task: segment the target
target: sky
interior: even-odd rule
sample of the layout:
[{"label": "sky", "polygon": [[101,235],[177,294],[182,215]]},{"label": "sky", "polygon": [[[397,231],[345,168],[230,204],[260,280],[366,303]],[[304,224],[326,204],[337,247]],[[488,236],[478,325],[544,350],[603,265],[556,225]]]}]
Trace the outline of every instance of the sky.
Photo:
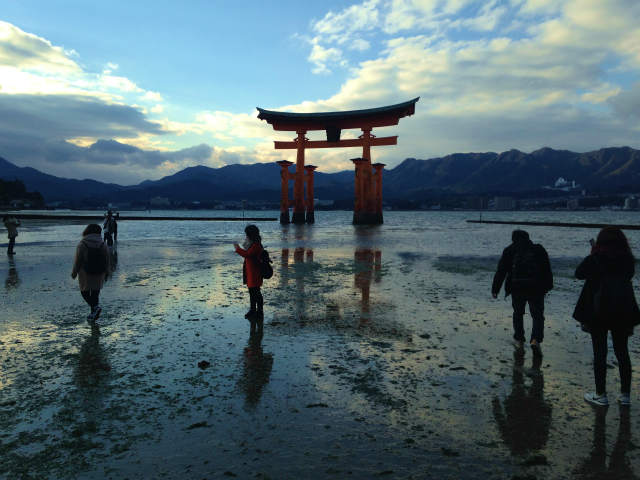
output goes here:
[{"label": "sky", "polygon": [[[386,0],[303,2],[295,1],[161,0],[60,1],[0,0],[0,157],[20,166],[29,166],[57,176],[94,179],[128,185],[169,175],[187,167],[295,160],[295,150],[273,150],[273,140],[292,140],[294,132],[274,132],[271,126],[257,118],[256,107],[295,112],[318,112],[371,108],[403,102],[419,96],[415,115],[401,119],[399,125],[375,130],[375,135],[398,135],[398,145],[372,148],[372,160],[393,167],[410,157],[424,159],[460,152],[502,152],[513,148],[529,152],[546,146],[582,152],[610,146],[640,147],[640,4],[637,0]],[[328,173],[353,167],[349,159],[362,154],[358,148],[306,150],[307,162]],[[309,139],[321,139],[325,132],[308,132]],[[358,136],[361,131],[343,131],[343,138]]]}]

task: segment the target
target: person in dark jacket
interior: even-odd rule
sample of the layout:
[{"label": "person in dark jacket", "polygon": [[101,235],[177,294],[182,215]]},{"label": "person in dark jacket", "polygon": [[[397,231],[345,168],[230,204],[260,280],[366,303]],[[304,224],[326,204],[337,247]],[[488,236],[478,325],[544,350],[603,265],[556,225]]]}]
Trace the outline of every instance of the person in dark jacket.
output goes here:
[{"label": "person in dark jacket", "polygon": [[11,217],[6,214],[3,218],[3,222],[7,230],[8,239],[9,239],[7,254],[9,255],[13,255],[15,254],[14,250],[15,240],[18,235],[17,227],[21,225],[19,220],[14,217]]},{"label": "person in dark jacket", "polygon": [[553,277],[547,251],[539,244],[535,244],[531,241],[527,232],[522,230],[514,230],[512,234],[512,243],[504,249],[494,276],[492,286],[492,296],[496,299],[504,281],[505,296],[512,295],[514,340],[517,348],[522,348],[525,340],[523,321],[526,306],[528,302],[532,321],[532,327],[530,343],[534,355],[538,356],[542,355],[540,344],[542,343],[544,334],[544,295],[553,288]]},{"label": "person in dark jacket", "polygon": [[607,342],[608,332],[611,331],[614,351],[617,359],[621,381],[621,395],[618,402],[625,406],[630,405],[631,365],[628,349],[628,338],[633,332],[633,328],[640,323],[640,312],[635,297],[631,280],[635,272],[635,260],[625,235],[619,228],[607,227],[601,230],[589,256],[582,261],[575,271],[575,277],[585,282],[573,314],[574,318],[582,324],[582,328],[591,334],[594,357],[593,363],[596,391],[584,395],[585,400],[595,405],[607,406],[606,376]]},{"label": "person in dark jacket", "polygon": [[235,250],[240,256],[244,257],[243,268],[243,283],[247,285],[249,291],[250,301],[250,310],[246,313],[245,317],[252,322],[256,320],[261,327],[264,316],[263,313],[263,297],[260,289],[263,281],[260,268],[259,259],[263,250],[260,233],[258,227],[254,225],[248,225],[245,229],[246,238],[242,248],[239,244],[234,244]]}]

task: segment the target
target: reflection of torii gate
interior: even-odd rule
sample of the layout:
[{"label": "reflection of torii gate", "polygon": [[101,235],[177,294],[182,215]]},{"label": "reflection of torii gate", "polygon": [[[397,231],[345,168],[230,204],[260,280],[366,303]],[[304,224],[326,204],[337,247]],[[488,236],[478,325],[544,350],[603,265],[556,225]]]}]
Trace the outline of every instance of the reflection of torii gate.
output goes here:
[{"label": "reflection of torii gate", "polygon": [[[355,165],[355,194],[353,224],[382,224],[382,171],[384,164],[378,163],[371,165],[370,146],[397,145],[397,136],[385,137],[375,137],[371,132],[374,127],[380,127],[397,125],[400,118],[414,114],[418,98],[399,104],[371,109],[335,112],[309,113],[298,113],[271,111],[258,108],[259,113],[258,118],[267,121],[277,131],[295,131],[298,136],[292,141],[275,141],[275,149],[297,149],[296,172],[291,174],[287,169],[293,163],[285,160],[277,162],[282,168],[282,186],[280,223],[289,223],[288,181],[294,179],[293,202],[294,209],[291,221],[295,223],[314,223],[313,171],[318,167],[304,164],[304,152],[306,148],[363,147],[362,158],[351,159]],[[305,137],[306,132],[313,130],[326,130],[327,141],[311,141]],[[356,139],[340,139],[341,129],[361,128],[362,134]],[[306,200],[304,195],[305,171],[307,171],[306,180]]]}]

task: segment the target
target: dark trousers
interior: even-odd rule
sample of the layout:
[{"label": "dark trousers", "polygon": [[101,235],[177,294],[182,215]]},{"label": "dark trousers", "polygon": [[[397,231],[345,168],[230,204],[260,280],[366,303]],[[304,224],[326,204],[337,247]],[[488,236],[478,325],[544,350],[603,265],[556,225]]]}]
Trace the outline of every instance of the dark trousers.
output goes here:
[{"label": "dark trousers", "polygon": [[260,314],[263,312],[263,297],[261,293],[260,287],[249,287],[250,303],[250,310],[255,311]]},{"label": "dark trousers", "polygon": [[[608,334],[607,330],[593,328],[591,334],[594,356],[594,372],[596,387],[596,393],[601,394],[606,393],[606,372],[607,368],[606,363],[608,351],[608,346],[607,342]],[[628,348],[628,332],[620,329],[611,330],[614,352],[618,362],[619,370],[621,381],[621,392],[624,394],[630,394],[631,378],[631,370],[632,370]]]},{"label": "dark trousers", "polygon": [[13,249],[15,244],[15,237],[9,237],[8,249],[7,252],[9,253],[13,253]]},{"label": "dark trousers", "polygon": [[523,320],[526,304],[529,303],[529,309],[532,319],[532,323],[531,340],[535,339],[538,343],[542,343],[544,335],[544,294],[528,294],[512,293],[513,319],[514,339],[525,342]]},{"label": "dark trousers", "polygon": [[81,294],[83,298],[91,308],[92,312],[98,304],[99,302],[99,296],[100,290],[88,290],[86,291],[81,291]]}]

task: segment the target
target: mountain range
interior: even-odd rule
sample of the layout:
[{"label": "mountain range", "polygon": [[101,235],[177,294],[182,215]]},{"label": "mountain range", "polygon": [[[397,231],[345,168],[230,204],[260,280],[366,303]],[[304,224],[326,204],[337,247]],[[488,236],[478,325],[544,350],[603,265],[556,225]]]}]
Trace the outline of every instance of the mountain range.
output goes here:
[{"label": "mountain range", "polygon": [[[439,195],[480,195],[509,194],[521,195],[540,191],[544,185],[552,185],[560,177],[575,181],[591,192],[610,193],[640,190],[640,151],[629,147],[612,147],[584,153],[543,148],[530,153],[512,150],[501,153],[459,153],[425,160],[409,158],[394,168],[384,171],[383,192],[385,200],[418,200]],[[260,200],[278,202],[280,194],[280,169],[276,164],[230,165],[219,168],[200,166],[190,167],[158,180],[147,180],[135,185],[125,186],[88,179],[82,180],[62,178],[47,174],[30,167],[19,167],[0,157],[0,178],[7,180],[21,179],[29,191],[39,191],[47,202],[66,201],[99,200],[109,202],[145,202],[156,196],[167,197],[173,201]],[[330,173],[315,171],[315,197],[323,199],[353,199],[354,171]]]}]

